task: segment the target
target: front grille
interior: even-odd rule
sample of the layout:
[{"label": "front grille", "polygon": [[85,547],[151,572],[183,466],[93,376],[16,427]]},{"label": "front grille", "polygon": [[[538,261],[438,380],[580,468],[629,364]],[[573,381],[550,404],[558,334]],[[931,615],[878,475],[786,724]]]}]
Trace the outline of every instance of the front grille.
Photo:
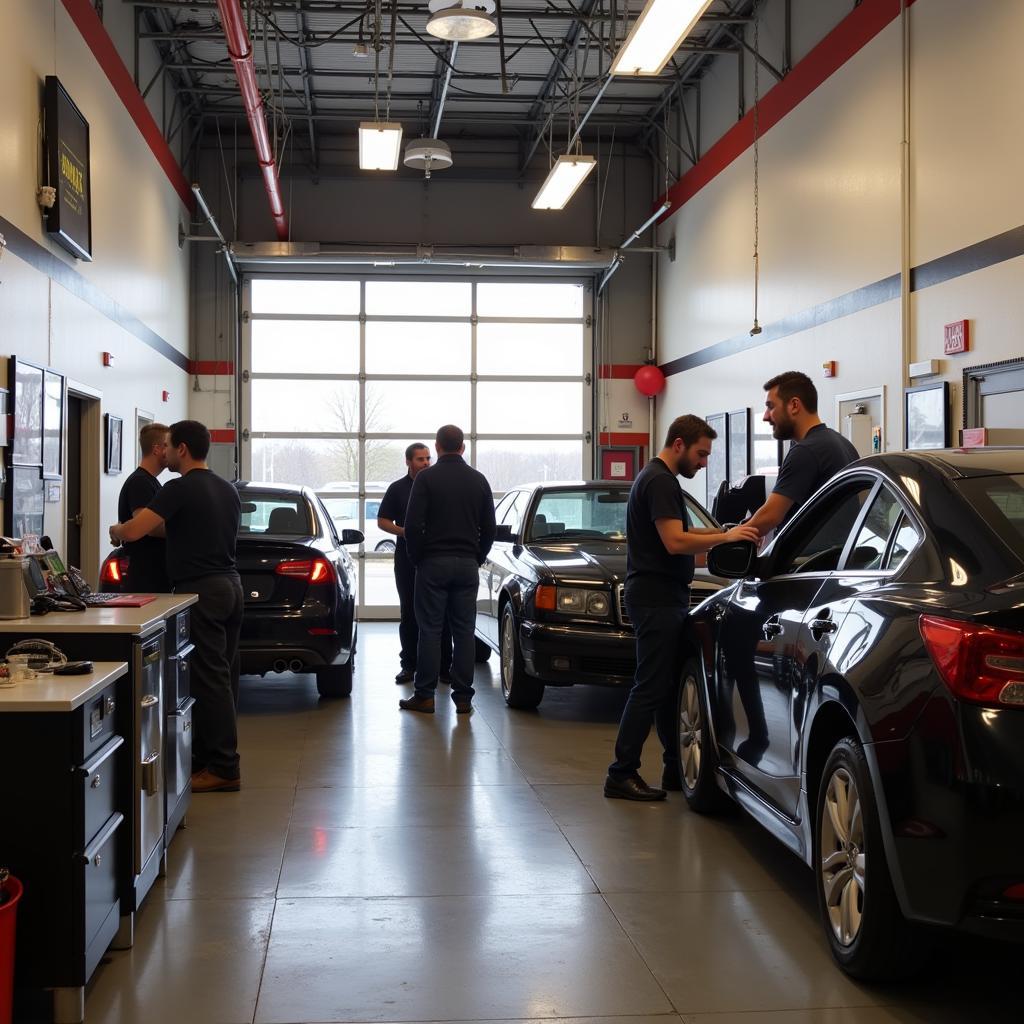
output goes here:
[{"label": "front grille", "polygon": [[[626,608],[624,598],[624,584],[618,584],[616,591],[616,600],[618,620],[622,626],[632,628],[632,623]],[[699,586],[690,588],[689,608],[693,609],[708,597],[717,592],[718,587]]]}]

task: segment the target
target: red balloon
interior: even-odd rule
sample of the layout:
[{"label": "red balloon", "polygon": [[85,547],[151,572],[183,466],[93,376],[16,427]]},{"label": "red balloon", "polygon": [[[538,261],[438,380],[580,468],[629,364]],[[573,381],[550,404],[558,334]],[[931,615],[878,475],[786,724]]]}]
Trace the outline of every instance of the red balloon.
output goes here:
[{"label": "red balloon", "polygon": [[653,397],[657,395],[665,388],[665,375],[657,366],[648,364],[640,367],[636,372],[634,378],[634,383],[639,392],[647,397]]}]

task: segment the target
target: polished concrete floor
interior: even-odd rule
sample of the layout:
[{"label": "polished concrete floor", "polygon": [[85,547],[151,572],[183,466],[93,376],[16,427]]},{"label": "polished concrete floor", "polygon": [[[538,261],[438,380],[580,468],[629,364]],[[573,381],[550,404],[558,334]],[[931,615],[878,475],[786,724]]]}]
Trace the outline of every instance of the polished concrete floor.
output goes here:
[{"label": "polished concrete floor", "polygon": [[[538,713],[509,712],[501,700],[494,662],[477,668],[477,713],[457,718],[443,687],[434,717],[398,711],[396,701],[410,689],[394,685],[398,633],[394,624],[363,624],[355,693],[349,701],[319,702],[310,676],[243,680],[241,743],[244,787],[240,793],[196,796],[187,823],[171,845],[169,870],[139,913],[135,948],[110,954],[87,991],[88,1024],[281,1024],[287,1022],[604,1020],[609,1024],[831,1024],[1016,1020],[1023,1019],[1018,951],[960,940],[943,945],[928,973],[915,983],[874,989],[850,982],[831,963],[815,918],[811,873],[739,813],[716,820],[698,818],[674,794],[661,806],[603,800],[600,789],[624,695],[596,689],[550,690]],[[648,763],[658,763],[653,738]]]}]

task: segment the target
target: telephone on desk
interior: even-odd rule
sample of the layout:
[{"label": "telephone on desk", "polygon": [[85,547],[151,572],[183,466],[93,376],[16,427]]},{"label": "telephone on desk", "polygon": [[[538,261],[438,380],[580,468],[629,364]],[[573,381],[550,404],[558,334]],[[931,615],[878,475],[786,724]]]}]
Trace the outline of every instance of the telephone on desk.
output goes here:
[{"label": "telephone on desk", "polygon": [[35,614],[43,614],[52,610],[83,610],[88,607],[138,607],[156,599],[153,595],[94,593],[81,571],[72,566],[65,566],[59,554],[53,547],[48,537],[43,537],[40,542],[45,550],[28,558],[26,581]]}]

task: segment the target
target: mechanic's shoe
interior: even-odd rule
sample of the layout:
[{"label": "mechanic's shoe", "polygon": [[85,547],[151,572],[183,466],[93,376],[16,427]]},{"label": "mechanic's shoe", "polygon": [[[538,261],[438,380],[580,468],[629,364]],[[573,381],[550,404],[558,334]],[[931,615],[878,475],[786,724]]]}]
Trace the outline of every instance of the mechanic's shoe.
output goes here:
[{"label": "mechanic's shoe", "polygon": [[191,775],[191,788],[193,793],[220,792],[236,792],[240,790],[241,784],[240,778],[229,779],[222,777],[207,769],[203,769]]},{"label": "mechanic's shoe", "polygon": [[435,710],[434,701],[433,697],[419,697],[415,695],[407,699],[403,699],[399,701],[399,705],[400,709],[414,711],[427,714],[433,714]]},{"label": "mechanic's shoe", "polygon": [[395,676],[395,684],[404,684],[412,682],[414,680],[415,674],[414,670],[403,669]]},{"label": "mechanic's shoe", "polygon": [[665,790],[650,788],[639,775],[630,776],[623,779],[616,779],[609,775],[606,778],[604,786],[604,796],[610,798],[649,802],[660,801],[666,798]]},{"label": "mechanic's shoe", "polygon": [[454,701],[457,714],[467,714],[472,713],[473,708],[471,699],[462,699]]}]

